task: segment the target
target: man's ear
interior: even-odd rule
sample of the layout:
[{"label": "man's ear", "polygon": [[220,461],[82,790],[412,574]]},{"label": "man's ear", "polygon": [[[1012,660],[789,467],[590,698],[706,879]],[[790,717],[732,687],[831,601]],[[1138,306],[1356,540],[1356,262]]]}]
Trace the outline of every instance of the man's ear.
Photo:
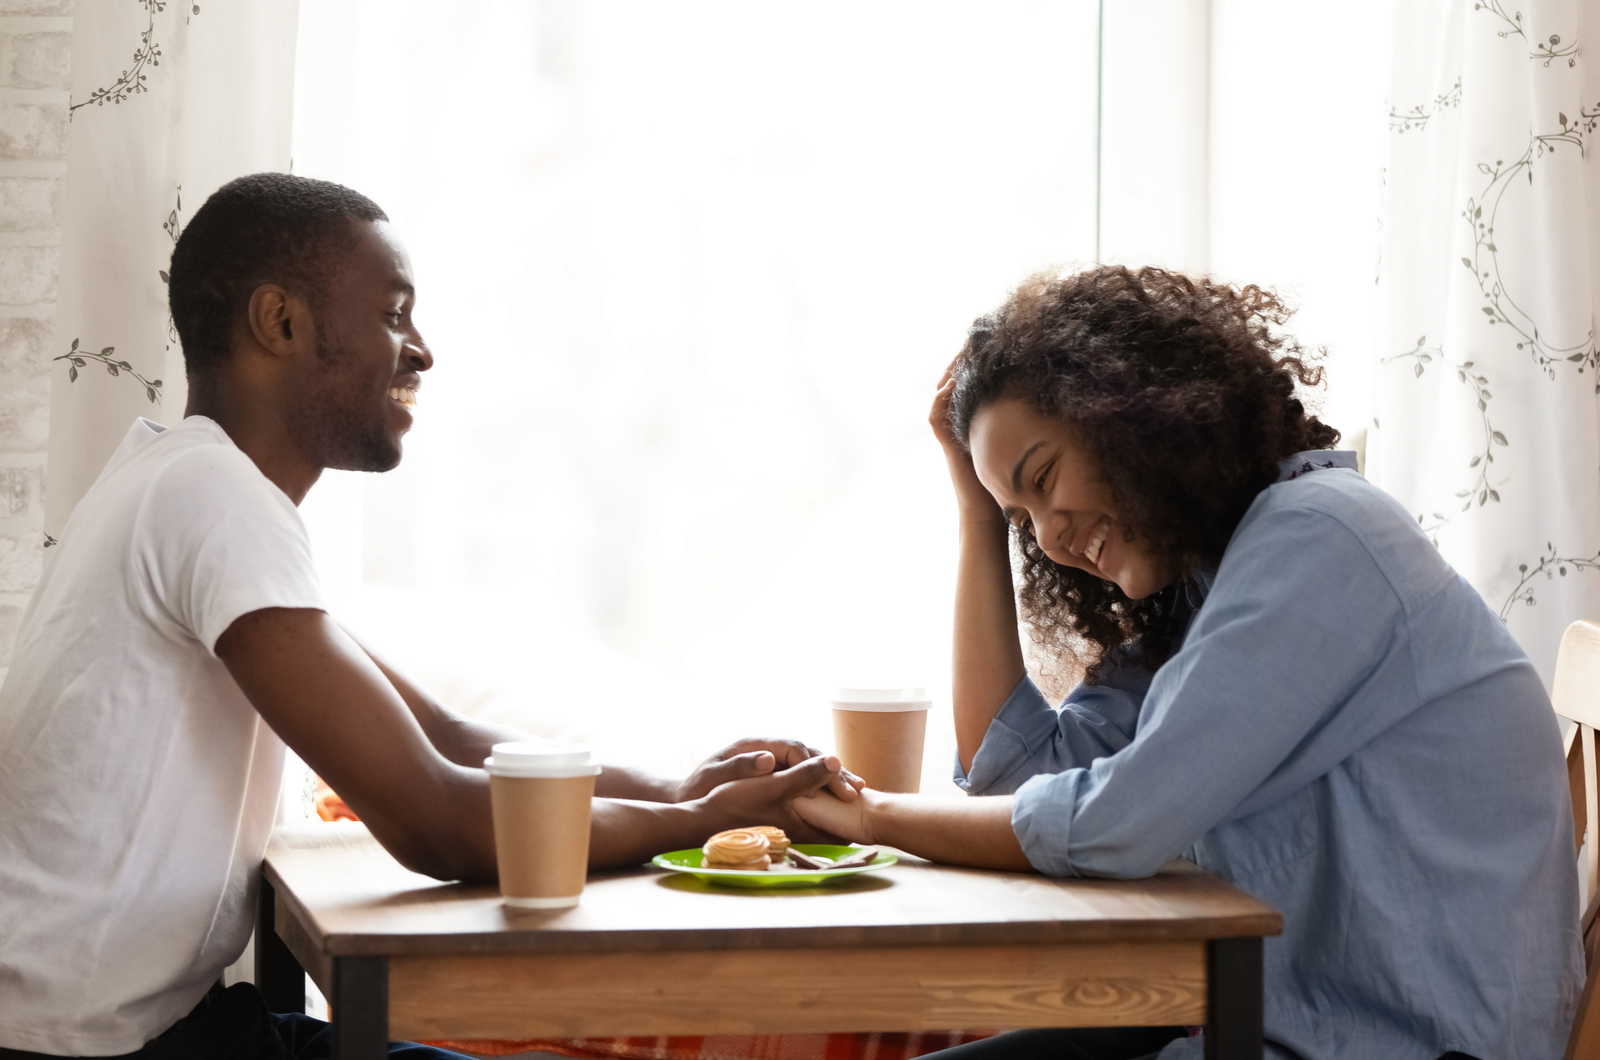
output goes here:
[{"label": "man's ear", "polygon": [[314,339],[314,330],[306,304],[277,285],[267,284],[257,288],[252,294],[247,313],[248,326],[256,342],[274,356],[292,356],[306,348]]}]

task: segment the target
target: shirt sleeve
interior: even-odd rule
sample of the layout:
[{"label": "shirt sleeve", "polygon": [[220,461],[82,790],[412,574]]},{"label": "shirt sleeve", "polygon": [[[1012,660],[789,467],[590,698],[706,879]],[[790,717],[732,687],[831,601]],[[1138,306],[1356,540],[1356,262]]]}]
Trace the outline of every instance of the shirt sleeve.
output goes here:
[{"label": "shirt sleeve", "polygon": [[[1263,807],[1312,781],[1389,723],[1400,704],[1351,697],[1389,651],[1405,651],[1401,600],[1357,535],[1329,515],[1306,508],[1271,509],[1237,534],[1180,651],[1155,673],[1136,737],[1110,757],[1029,780],[1018,788],[1011,822],[1025,852],[1036,868],[1054,875],[1141,876],[1151,874],[1214,827]],[[1336,736],[1328,735],[1330,718],[1345,713]]]},{"label": "shirt sleeve", "polygon": [[1069,694],[1059,710],[1052,708],[1032,680],[1025,675],[990,725],[974,757],[971,772],[964,771],[957,755],[953,780],[970,794],[988,795],[1011,794],[1032,777],[1042,773],[1057,773],[1115,753],[1132,742],[1138,722],[1139,712],[1152,674],[1135,660],[1111,667],[1099,685],[1080,684]]},{"label": "shirt sleeve", "polygon": [[153,595],[173,621],[214,652],[217,639],[242,615],[269,607],[325,609],[305,528],[292,502],[239,450],[220,445],[201,447],[177,459],[157,476],[140,510],[135,537]]}]

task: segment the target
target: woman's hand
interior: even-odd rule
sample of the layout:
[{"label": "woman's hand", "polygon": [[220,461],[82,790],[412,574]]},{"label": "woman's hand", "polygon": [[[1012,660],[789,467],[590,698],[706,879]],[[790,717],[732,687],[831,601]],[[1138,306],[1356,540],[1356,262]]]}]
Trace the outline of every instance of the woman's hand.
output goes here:
[{"label": "woman's hand", "polygon": [[981,483],[976,474],[971,455],[962,447],[951,432],[948,419],[951,398],[955,387],[954,370],[957,362],[953,361],[940,378],[929,417],[929,422],[935,436],[943,449],[963,519],[975,516],[984,522],[1001,520],[999,506]]},{"label": "woman's hand", "polygon": [[827,791],[817,791],[794,800],[793,811],[813,827],[840,837],[846,842],[869,844],[875,843],[871,821],[871,809],[879,796],[875,791],[863,790],[857,797],[847,802],[836,798]]},{"label": "woman's hand", "polygon": [[[764,776],[780,769],[788,769],[822,755],[821,751],[795,740],[747,738],[736,741],[712,755],[676,785],[670,797],[662,801],[686,802],[701,798],[728,781]],[[842,768],[828,780],[827,788],[839,798],[847,801],[855,799],[864,782]]]}]

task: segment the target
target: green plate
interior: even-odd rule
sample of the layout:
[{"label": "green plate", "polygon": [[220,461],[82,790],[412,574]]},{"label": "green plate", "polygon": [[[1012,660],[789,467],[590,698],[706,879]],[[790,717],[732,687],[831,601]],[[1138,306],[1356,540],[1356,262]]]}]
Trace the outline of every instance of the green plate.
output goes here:
[{"label": "green plate", "polygon": [[[870,864],[840,869],[811,870],[796,868],[791,871],[754,871],[704,867],[703,852],[699,848],[663,853],[652,859],[653,864],[665,870],[687,873],[714,884],[748,888],[800,887],[813,886],[857,874],[882,869],[897,863],[898,859],[895,855],[881,852]],[[836,860],[849,855],[856,847],[819,844],[795,844],[793,848],[810,855],[828,857]]]}]

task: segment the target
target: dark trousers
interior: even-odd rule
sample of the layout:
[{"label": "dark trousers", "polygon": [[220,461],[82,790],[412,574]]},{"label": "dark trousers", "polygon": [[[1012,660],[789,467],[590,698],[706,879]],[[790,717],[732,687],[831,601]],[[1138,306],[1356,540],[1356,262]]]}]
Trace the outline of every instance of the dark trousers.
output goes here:
[{"label": "dark trousers", "polygon": [[921,1060],[1068,1060],[1143,1060],[1154,1055],[1168,1043],[1187,1034],[1184,1027],[1153,1028],[1069,1029],[1041,1029],[1010,1032],[926,1055]]},{"label": "dark trousers", "polygon": [[[921,1060],[1151,1060],[1162,1047],[1187,1033],[1184,1027],[1098,1029],[1043,1029],[1012,1032],[925,1055]],[[1452,1052],[1442,1056],[1439,1060],[1476,1060],[1467,1054]]]},{"label": "dark trousers", "polygon": [[[214,987],[193,1011],[138,1051],[108,1060],[328,1060],[332,1050],[332,1025],[301,1014],[270,1014],[261,993],[252,984],[240,983],[228,988]],[[404,1042],[390,1043],[388,1056],[397,1060],[468,1060],[459,1053]],[[0,1048],[0,1060],[58,1060],[35,1054]]]}]

